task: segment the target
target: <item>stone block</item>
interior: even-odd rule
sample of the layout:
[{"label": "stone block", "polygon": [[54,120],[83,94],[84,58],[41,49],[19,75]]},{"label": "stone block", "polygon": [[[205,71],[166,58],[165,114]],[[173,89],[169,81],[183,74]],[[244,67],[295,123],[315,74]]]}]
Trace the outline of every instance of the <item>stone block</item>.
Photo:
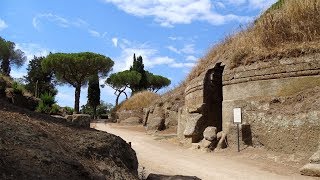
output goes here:
[{"label": "stone block", "polygon": [[202,116],[203,118],[202,114],[196,113],[192,113],[194,114],[187,114],[189,115],[185,116],[186,120],[186,124],[184,132],[185,137],[186,136],[191,136],[199,134],[201,132],[198,132],[198,125],[201,120]]},{"label": "stone block", "polygon": [[320,164],[320,148],[318,151],[311,156],[309,160],[310,160],[311,164],[312,163]]},{"label": "stone block", "polygon": [[311,163],[307,164],[300,169],[300,173],[303,175],[309,176],[313,176],[320,177],[320,164],[314,164]]},{"label": "stone block", "polygon": [[209,141],[212,141],[216,139],[217,137],[217,128],[212,126],[208,126],[210,127],[207,127],[203,133],[204,138]]},{"label": "stone block", "polygon": [[141,124],[142,123],[142,119],[139,117],[130,117],[120,122],[121,123],[134,125]]},{"label": "stone block", "polygon": [[148,121],[147,126],[147,130],[163,130],[165,127],[165,123],[164,125],[165,119],[162,117],[155,117],[153,118],[149,118]]},{"label": "stone block", "polygon": [[74,126],[85,127],[90,127],[91,116],[86,114],[75,114],[73,115],[72,116],[72,124],[76,125]]}]

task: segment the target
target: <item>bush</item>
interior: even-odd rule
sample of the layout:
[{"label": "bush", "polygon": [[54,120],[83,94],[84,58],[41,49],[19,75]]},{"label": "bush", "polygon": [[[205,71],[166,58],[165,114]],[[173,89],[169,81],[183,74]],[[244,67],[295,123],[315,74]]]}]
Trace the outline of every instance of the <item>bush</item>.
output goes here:
[{"label": "bush", "polygon": [[56,103],[55,98],[54,96],[49,93],[45,93],[41,95],[40,98],[41,100],[44,104],[49,106],[50,107]]},{"label": "bush", "polygon": [[74,109],[70,107],[67,106],[63,108],[65,109],[65,110],[68,115],[72,115],[74,111]]},{"label": "bush", "polygon": [[12,86],[13,90],[13,93],[22,95],[25,90],[24,86],[21,84],[17,82],[14,82]]},{"label": "bush", "polygon": [[55,100],[54,96],[53,96],[49,93],[44,93],[46,94],[42,94],[40,97],[41,100],[37,108],[36,109],[37,112],[48,114],[56,114],[59,110],[59,106],[57,105],[55,105]]},{"label": "bush", "polygon": [[50,111],[50,114],[58,114],[60,109],[60,106],[56,104],[53,104]]},{"label": "bush", "polygon": [[43,101],[40,101],[40,102],[37,107],[36,110],[36,112],[45,113],[46,114],[50,114],[51,109],[52,108],[48,106],[43,103]]}]

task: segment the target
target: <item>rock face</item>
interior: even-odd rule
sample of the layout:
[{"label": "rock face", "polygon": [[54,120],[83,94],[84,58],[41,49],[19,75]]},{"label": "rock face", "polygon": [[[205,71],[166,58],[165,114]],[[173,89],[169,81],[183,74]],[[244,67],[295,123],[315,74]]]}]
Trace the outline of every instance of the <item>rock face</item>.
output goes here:
[{"label": "rock face", "polygon": [[91,116],[86,114],[75,114],[73,115],[72,116],[72,124],[76,125],[74,126],[85,127],[90,127]]},{"label": "rock face", "polygon": [[162,117],[153,117],[155,118],[151,118],[148,120],[147,129],[148,130],[163,130],[165,127],[165,119]]},{"label": "rock face", "polygon": [[309,176],[313,176],[320,177],[320,164],[315,164],[309,163],[307,164],[300,169],[301,174],[304,175]]},{"label": "rock face", "polygon": [[[241,108],[242,116],[242,124],[240,130],[241,142],[241,146],[265,146],[269,149],[280,152],[306,154],[314,152],[317,148],[320,131],[320,74],[320,53],[316,53],[298,57],[275,59],[270,59],[263,62],[256,62],[252,64],[241,66],[231,69],[228,63],[229,61],[225,60],[207,68],[208,70],[188,82],[185,89],[185,103],[178,116],[179,121],[178,126],[178,137],[185,142],[200,142],[202,134],[208,126],[213,126],[217,128],[217,132],[224,131],[223,138],[229,146],[236,146],[237,138],[237,129],[233,122],[233,108]],[[201,116],[202,116],[197,123],[191,120],[191,116]]]},{"label": "rock face", "polygon": [[32,111],[34,111],[38,105],[40,101],[40,100],[34,97],[30,96],[25,96],[21,94],[16,94],[14,93],[9,91],[6,95],[8,100],[13,104],[20,107],[28,109]]},{"label": "rock face", "polygon": [[116,121],[120,122],[127,119],[131,117],[138,117],[142,119],[143,117],[143,111],[141,110],[124,110],[116,113],[118,118],[118,120]]},{"label": "rock face", "polygon": [[64,120],[43,114],[33,112],[13,106],[4,101],[0,100],[0,179],[67,179],[71,180],[94,179],[138,179],[138,163],[136,155],[133,149],[123,140],[119,137],[111,134],[90,129],[87,129],[70,126]]},{"label": "rock face", "polygon": [[144,117],[143,124],[148,127],[146,128],[149,130],[159,130],[158,126],[153,126],[161,121],[158,119],[161,118],[165,121],[163,123],[161,120],[162,126],[160,129],[164,130],[165,129],[177,127],[178,123],[178,118],[179,118],[178,114],[179,108],[183,106],[184,102],[184,96],[183,98],[184,92],[184,85],[182,85],[176,89],[172,92],[170,92],[164,95],[159,99],[151,106],[150,107],[145,109],[144,112]]},{"label": "rock face", "polygon": [[129,125],[137,125],[142,123],[142,119],[138,117],[130,117],[125,120],[121,121],[121,123]]},{"label": "rock face", "polygon": [[307,164],[300,169],[300,171],[302,175],[313,176],[320,177],[320,148],[319,146],[319,150],[311,156],[310,160],[309,158],[310,163]]}]

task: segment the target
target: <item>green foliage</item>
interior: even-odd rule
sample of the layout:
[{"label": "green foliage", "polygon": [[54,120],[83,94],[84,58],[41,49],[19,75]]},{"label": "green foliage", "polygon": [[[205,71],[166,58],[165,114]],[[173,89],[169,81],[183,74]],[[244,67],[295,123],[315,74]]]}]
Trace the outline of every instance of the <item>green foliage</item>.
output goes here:
[{"label": "green foliage", "polygon": [[105,83],[117,91],[114,93],[117,95],[116,102],[116,106],[118,105],[118,101],[120,96],[123,92],[126,95],[125,89],[127,88],[131,89],[132,93],[133,94],[140,91],[148,89],[152,91],[156,92],[160,89],[169,85],[170,85],[171,81],[163,76],[155,75],[149,72],[144,70],[144,66],[142,57],[140,55],[136,60],[136,57],[134,53],[133,60],[133,64],[130,68],[130,70],[127,70],[113,74],[112,73],[108,79],[107,79]]},{"label": "green foliage", "polygon": [[41,100],[44,104],[49,106],[50,107],[54,104],[56,103],[55,98],[52,94],[48,93],[45,93],[41,95],[40,98]]},{"label": "green foliage", "polygon": [[171,81],[167,78],[159,75],[155,75],[149,72],[147,72],[148,88],[151,91],[156,92],[162,88],[170,85],[171,83]]},{"label": "green foliage", "polygon": [[51,70],[53,71],[58,81],[71,85],[75,88],[75,104],[74,108],[76,113],[80,112],[79,111],[79,103],[81,87],[87,84],[89,77],[97,73],[101,76],[106,76],[111,69],[114,63],[111,59],[105,56],[99,54],[88,52],[84,52],[80,53],[60,53],[50,54],[41,62],[42,66],[46,71]]},{"label": "green foliage", "polygon": [[[100,103],[97,107],[96,112],[96,116],[100,117],[101,115],[108,114],[110,113],[112,108],[113,108],[113,105],[111,103],[107,103],[103,101],[100,101]],[[87,103],[86,105],[82,105],[81,108],[81,113],[86,114],[90,114],[88,115],[94,116],[94,112],[92,107]]]},{"label": "green foliage", "polygon": [[25,90],[24,85],[15,81],[12,85],[13,91],[13,93],[22,95]]},{"label": "green foliage", "polygon": [[60,109],[60,106],[56,104],[53,104],[50,111],[50,114],[58,114]]},{"label": "green foliage", "polygon": [[64,109],[68,115],[72,115],[74,111],[75,110],[71,107],[66,106],[65,108],[64,106]]},{"label": "green foliage", "polygon": [[113,74],[112,73],[108,79],[107,77],[106,83],[116,91],[115,94],[117,95],[116,100],[116,105],[117,107],[120,95],[124,93],[127,96],[125,91],[127,87],[131,89],[139,84],[141,79],[141,74],[136,71],[131,70],[127,70],[125,71],[120,72]]},{"label": "green foliage", "polygon": [[95,118],[96,113],[96,109],[97,107],[100,103],[100,92],[99,79],[98,74],[94,74],[96,75],[91,76],[89,80],[88,95],[88,103],[93,109],[93,114]]},{"label": "green foliage", "polygon": [[11,67],[9,66],[14,65],[20,67],[23,65],[26,60],[26,55],[25,57],[24,52],[19,49],[16,49],[15,47],[15,43],[10,41],[7,41],[1,37],[0,38],[0,60],[1,64],[0,69],[3,74],[7,76],[9,76],[10,75]]},{"label": "green foliage", "polygon": [[26,82],[26,89],[31,92],[37,97],[41,94],[48,93],[55,95],[57,94],[57,91],[54,86],[53,79],[53,72],[52,70],[46,71],[44,71],[41,65],[42,60],[43,62],[44,57],[38,57],[34,56],[34,58],[30,61],[27,69],[28,73],[27,74],[24,78]]},{"label": "green foliage", "polygon": [[47,114],[56,113],[56,109],[58,109],[57,112],[59,111],[59,105],[57,108],[57,105],[53,105],[56,103],[54,96],[49,93],[45,93],[40,96],[41,101],[36,109],[37,112],[45,113]]},{"label": "green foliage", "polygon": [[138,72],[141,76],[141,78],[139,82],[139,84],[134,84],[134,85],[130,87],[132,91],[132,93],[135,93],[144,90],[148,88],[148,83],[146,71],[144,69],[143,58],[140,56],[136,59],[135,53],[133,59],[133,64],[130,68],[130,71],[134,71]]}]

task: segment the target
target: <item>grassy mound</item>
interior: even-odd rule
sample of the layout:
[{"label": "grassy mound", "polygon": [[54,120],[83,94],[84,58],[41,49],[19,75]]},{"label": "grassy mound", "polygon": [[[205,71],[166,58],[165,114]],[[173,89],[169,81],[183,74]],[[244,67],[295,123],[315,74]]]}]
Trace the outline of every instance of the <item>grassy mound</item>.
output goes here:
[{"label": "grassy mound", "polygon": [[253,23],[246,28],[226,38],[220,43],[214,46],[204,57],[199,60],[198,65],[193,68],[187,79],[187,82],[196,77],[213,65],[218,61],[223,61],[230,69],[243,65],[248,65],[260,61],[266,61],[274,58],[293,57],[297,57],[308,54],[320,52],[320,0],[280,0],[272,6]]},{"label": "grassy mound", "polygon": [[135,94],[127,100],[122,103],[118,109],[118,111],[128,110],[132,110],[141,109],[148,107],[155,101],[160,97],[158,94],[148,91],[143,91]]}]

